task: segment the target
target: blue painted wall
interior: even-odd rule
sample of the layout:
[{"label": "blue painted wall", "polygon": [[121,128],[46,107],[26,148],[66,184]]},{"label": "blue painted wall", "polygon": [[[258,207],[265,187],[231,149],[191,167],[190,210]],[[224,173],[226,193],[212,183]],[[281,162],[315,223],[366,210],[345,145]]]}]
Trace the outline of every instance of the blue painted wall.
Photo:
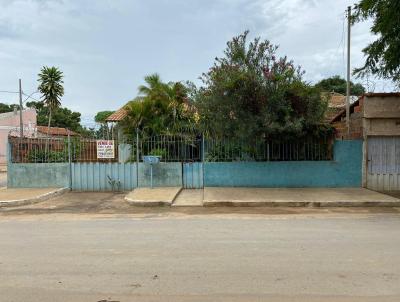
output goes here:
[{"label": "blue painted wall", "polygon": [[[153,166],[153,186],[158,187],[163,187],[161,186],[170,187],[175,187],[173,186],[182,187],[182,162],[174,162],[162,163],[162,162]],[[150,164],[139,163],[139,187],[150,187]]]},{"label": "blue painted wall", "polygon": [[353,140],[351,141],[336,141],[334,147],[334,161],[318,161],[264,162],[237,162],[205,163],[204,170],[205,176],[204,185],[217,187],[221,186],[234,187],[361,187],[362,169],[362,140]]},{"label": "blue painted wall", "polygon": [[[108,176],[114,180],[120,182],[120,190],[128,191],[136,187],[136,164],[132,163],[120,164],[122,163],[72,163],[72,189],[78,191],[112,191],[112,186],[109,181]],[[116,186],[114,190],[118,190]]]},{"label": "blue painted wall", "polygon": [[15,164],[9,163],[8,166],[7,185],[11,188],[17,188],[22,187],[31,188],[54,187],[64,188],[69,186],[69,170],[68,163],[29,163]]},{"label": "blue painted wall", "polygon": [[[204,171],[204,186],[251,187],[361,187],[362,144],[361,140],[351,141],[336,141],[334,148],[334,161],[262,162],[226,162],[214,163],[208,162],[204,164],[200,163],[161,163],[154,166],[153,180],[154,186],[183,186],[187,188],[202,188]],[[122,190],[131,190],[137,186],[136,163],[73,163],[71,167],[72,185],[73,190],[86,191],[109,191],[113,188],[108,181],[107,175],[116,180],[120,180]],[[40,163],[36,164],[8,164],[8,187],[69,187],[69,163],[53,163],[49,164]],[[150,187],[150,169],[148,164],[139,163],[139,187]]]},{"label": "blue painted wall", "polygon": [[203,188],[203,164],[199,162],[192,162],[190,163],[183,163],[183,187],[185,188],[192,189],[196,189]]}]

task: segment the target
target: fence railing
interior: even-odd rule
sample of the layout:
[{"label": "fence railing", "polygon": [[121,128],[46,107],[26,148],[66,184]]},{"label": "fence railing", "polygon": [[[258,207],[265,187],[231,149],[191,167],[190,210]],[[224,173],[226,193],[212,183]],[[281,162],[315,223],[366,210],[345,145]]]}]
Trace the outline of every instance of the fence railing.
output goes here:
[{"label": "fence railing", "polygon": [[308,139],[286,142],[276,142],[264,139],[256,139],[246,142],[229,139],[214,139],[200,137],[158,136],[143,138],[133,136],[129,139],[119,140],[100,140],[77,137],[69,137],[29,138],[9,137],[9,154],[13,163],[38,163],[71,162],[131,162],[142,161],[144,155],[156,155],[161,156],[161,162],[198,162],[202,161],[215,162],[248,161],[317,161],[332,160],[333,148],[333,142],[331,138],[319,139]]},{"label": "fence railing", "polygon": [[328,139],[310,139],[285,142],[277,142],[259,139],[251,142],[245,142],[230,140],[205,140],[205,161],[217,162],[242,161],[320,161],[332,159],[332,140]]}]

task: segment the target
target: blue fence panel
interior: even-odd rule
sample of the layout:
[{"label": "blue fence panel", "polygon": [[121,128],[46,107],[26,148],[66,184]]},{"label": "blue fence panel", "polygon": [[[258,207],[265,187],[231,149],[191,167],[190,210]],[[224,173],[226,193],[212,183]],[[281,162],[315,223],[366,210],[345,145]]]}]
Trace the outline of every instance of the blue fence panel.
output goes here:
[{"label": "blue fence panel", "polygon": [[135,188],[137,183],[136,176],[136,164],[132,163],[72,163],[72,189],[78,191],[109,191],[113,190],[112,182],[115,182],[114,190],[119,189],[125,191],[131,190]]},{"label": "blue fence panel", "polygon": [[189,163],[184,163],[183,166],[183,187],[189,189],[196,189],[203,188],[203,164],[198,162],[191,162]]}]

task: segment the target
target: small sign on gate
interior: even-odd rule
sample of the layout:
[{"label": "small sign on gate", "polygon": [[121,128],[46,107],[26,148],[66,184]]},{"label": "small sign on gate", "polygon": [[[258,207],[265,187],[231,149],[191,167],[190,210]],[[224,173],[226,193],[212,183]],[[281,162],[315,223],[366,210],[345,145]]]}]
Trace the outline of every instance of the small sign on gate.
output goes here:
[{"label": "small sign on gate", "polygon": [[100,159],[114,159],[115,157],[115,151],[114,144],[114,140],[98,140],[96,141],[97,147],[97,158]]}]

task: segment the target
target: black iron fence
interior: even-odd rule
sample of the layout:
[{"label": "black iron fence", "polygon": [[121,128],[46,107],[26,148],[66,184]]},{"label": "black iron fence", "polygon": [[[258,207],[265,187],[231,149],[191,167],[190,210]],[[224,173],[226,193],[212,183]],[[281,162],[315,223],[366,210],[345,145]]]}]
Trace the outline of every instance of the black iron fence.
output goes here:
[{"label": "black iron fence", "polygon": [[12,163],[43,163],[66,162],[133,162],[142,161],[144,155],[155,155],[160,156],[162,162],[199,162],[203,161],[214,162],[253,161],[319,161],[332,160],[333,148],[333,142],[332,138],[314,139],[307,139],[285,142],[277,142],[265,139],[253,139],[245,142],[231,139],[219,139],[205,138],[201,136],[193,137],[169,136],[163,135],[144,138],[138,136],[120,140],[106,140],[90,139],[79,137],[59,137],[29,138],[9,137],[9,155]]}]

